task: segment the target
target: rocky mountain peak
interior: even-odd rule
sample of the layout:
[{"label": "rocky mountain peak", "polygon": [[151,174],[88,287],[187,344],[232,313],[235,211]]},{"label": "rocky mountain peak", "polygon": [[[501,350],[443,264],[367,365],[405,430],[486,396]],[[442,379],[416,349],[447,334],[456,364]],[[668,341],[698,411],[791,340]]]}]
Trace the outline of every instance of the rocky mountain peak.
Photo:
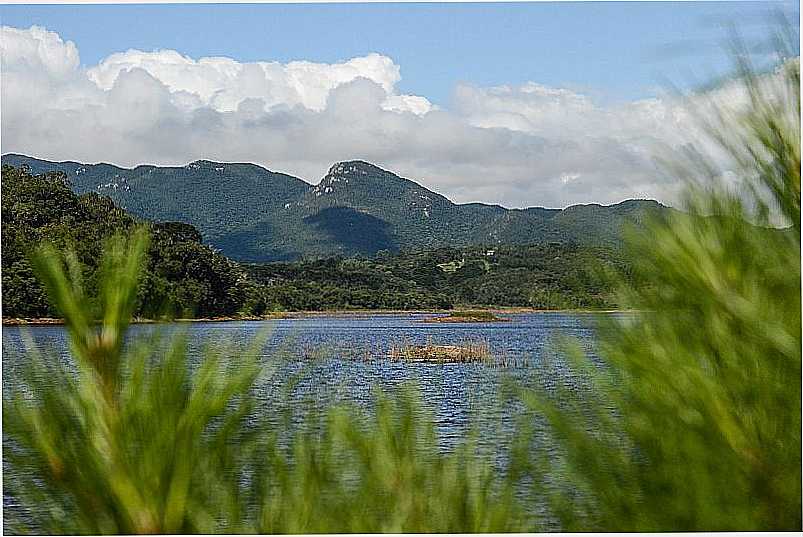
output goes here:
[{"label": "rocky mountain peak", "polygon": [[383,174],[388,174],[392,173],[382,169],[377,166],[365,161],[359,160],[352,160],[350,161],[343,161],[335,163],[329,170],[326,177],[347,177],[351,176],[356,177]]}]

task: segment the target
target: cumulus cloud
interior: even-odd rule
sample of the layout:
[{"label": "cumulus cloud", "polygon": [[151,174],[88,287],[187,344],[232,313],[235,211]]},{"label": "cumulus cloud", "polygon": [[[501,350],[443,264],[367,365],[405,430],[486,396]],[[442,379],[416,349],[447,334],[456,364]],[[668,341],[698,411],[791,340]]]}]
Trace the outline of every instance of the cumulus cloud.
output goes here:
[{"label": "cumulus cloud", "polygon": [[677,184],[659,173],[652,161],[656,146],[682,144],[691,121],[681,105],[670,99],[653,99],[602,108],[580,93],[533,83],[487,88],[458,84],[449,110],[434,107],[424,96],[401,94],[397,89],[402,70],[392,59],[375,53],[333,64],[298,61],[284,64],[269,61],[245,63],[228,58],[191,58],[171,50],[147,52],[132,50],[113,54],[94,66],[82,66],[76,45],[39,26],[28,29],[1,27],[0,34],[3,152],[19,152],[43,158],[115,163],[126,167],[142,163],[183,164],[196,159],[254,162],[316,183],[334,161],[363,158],[417,181],[459,202],[480,201],[515,207],[556,206],[590,202],[613,203],[629,197],[649,197],[671,202]]},{"label": "cumulus cloud", "polygon": [[125,52],[113,54],[85,72],[87,77],[104,90],[110,90],[122,73],[137,69],[142,69],[161,82],[180,99],[188,95],[196,98],[192,100],[177,100],[177,104],[196,107],[207,106],[221,112],[232,111],[245,99],[261,99],[266,108],[300,105],[312,110],[321,111],[326,105],[328,95],[336,87],[359,78],[366,78],[382,87],[393,109],[411,110],[404,104],[409,100],[413,102],[414,111],[420,113],[428,111],[431,105],[421,97],[395,95],[392,90],[401,77],[399,67],[389,58],[376,54],[351,59],[340,64],[324,64],[301,61],[295,61],[283,65],[276,62],[241,63],[229,58],[217,57],[205,57],[196,61],[173,50],[163,50],[152,52],[130,50]]}]

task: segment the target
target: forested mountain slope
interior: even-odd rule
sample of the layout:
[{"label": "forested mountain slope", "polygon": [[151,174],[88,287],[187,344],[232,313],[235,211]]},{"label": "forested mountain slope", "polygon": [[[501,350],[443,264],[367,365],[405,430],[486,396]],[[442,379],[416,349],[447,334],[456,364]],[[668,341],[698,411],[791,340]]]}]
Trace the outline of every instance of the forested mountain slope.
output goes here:
[{"label": "forested mountain slope", "polygon": [[612,206],[578,205],[561,210],[541,208],[513,209],[479,203],[457,204],[417,183],[363,161],[337,162],[316,186],[297,178],[250,164],[219,163],[202,160],[178,168],[141,165],[129,170],[108,164],[83,164],[75,162],[52,162],[9,153],[1,158],[4,164],[29,167],[32,172],[64,171],[71,187],[78,193],[94,192],[108,196],[133,215],[155,221],[183,221],[197,227],[206,241],[236,261],[274,261],[333,256],[370,255],[382,250],[396,251],[415,248],[461,247],[482,244],[547,244],[552,242],[611,247],[619,246],[623,224],[639,221],[645,214],[663,212],[669,209],[651,200],[629,200]]}]

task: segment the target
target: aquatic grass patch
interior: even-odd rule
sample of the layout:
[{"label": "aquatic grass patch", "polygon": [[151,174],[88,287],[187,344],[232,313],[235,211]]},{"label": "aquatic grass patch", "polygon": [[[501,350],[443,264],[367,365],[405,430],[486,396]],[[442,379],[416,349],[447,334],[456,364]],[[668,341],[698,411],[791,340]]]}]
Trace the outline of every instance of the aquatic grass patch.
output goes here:
[{"label": "aquatic grass patch", "polygon": [[406,345],[400,346],[392,345],[388,356],[393,360],[399,360],[417,362],[439,362],[462,363],[471,362],[494,363],[494,359],[486,342],[470,342],[465,344],[455,345],[438,345],[429,343],[425,345]]},{"label": "aquatic grass patch", "polygon": [[489,367],[503,369],[523,366],[524,359],[510,356],[507,352],[492,349],[488,341],[480,337],[462,338],[458,341],[449,343],[436,343],[434,339],[429,336],[425,344],[417,344],[406,341],[392,343],[385,354],[364,354],[364,361],[372,361],[378,359],[388,359],[395,361],[414,363],[471,364],[478,364]]}]

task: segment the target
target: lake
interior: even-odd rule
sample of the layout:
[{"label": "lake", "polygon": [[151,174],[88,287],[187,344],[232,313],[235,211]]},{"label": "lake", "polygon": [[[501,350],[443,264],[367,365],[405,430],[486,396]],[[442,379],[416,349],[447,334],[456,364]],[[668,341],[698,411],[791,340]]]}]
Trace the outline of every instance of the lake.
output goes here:
[{"label": "lake", "polygon": [[[269,336],[260,356],[268,374],[254,387],[259,404],[254,417],[274,421],[290,416],[290,422],[303,427],[308,409],[323,409],[336,403],[352,403],[370,415],[376,390],[389,393],[410,382],[419,388],[425,409],[434,419],[441,451],[451,451],[474,427],[479,450],[491,457],[499,471],[503,471],[518,419],[525,414],[520,401],[504,397],[503,388],[513,380],[517,386],[536,386],[546,390],[559,381],[571,386],[574,380],[559,348],[562,336],[578,341],[594,361],[595,324],[602,314],[546,312],[506,315],[508,323],[424,323],[425,314],[313,315],[302,318],[236,322],[206,322],[132,325],[128,341],[160,331],[169,336],[173,332],[188,330],[189,359],[197,366],[206,344],[245,343],[267,330]],[[3,327],[3,392],[7,395],[18,383],[26,363],[25,339],[71,366],[65,327],[57,325]],[[391,360],[388,355],[393,345],[458,344],[480,341],[488,346],[497,363],[415,363]],[[530,414],[540,449],[554,450],[544,420]],[[9,495],[3,497],[7,516],[24,516],[24,509]]]},{"label": "lake", "polygon": [[[500,429],[480,436],[480,443],[496,450],[505,447],[519,405],[503,401],[499,394],[506,380],[515,380],[518,385],[549,384],[568,371],[557,347],[561,337],[570,337],[581,343],[593,357],[594,325],[600,314],[548,312],[505,315],[511,321],[499,323],[424,323],[425,314],[370,314],[313,315],[301,318],[235,322],[204,322],[161,325],[138,324],[131,327],[129,336],[135,338],[156,330],[167,331],[188,330],[191,360],[199,360],[205,343],[244,343],[267,330],[270,336],[260,358],[271,373],[256,386],[261,412],[269,417],[277,415],[277,407],[302,409],[309,404],[318,408],[344,401],[369,409],[376,388],[389,393],[401,384],[412,383],[420,388],[425,405],[433,414],[443,449],[448,449],[466,434],[469,423],[486,422]],[[66,363],[70,362],[64,326],[42,326],[3,327],[3,393],[13,387],[25,362],[23,341],[26,333],[36,345],[59,354]],[[388,355],[393,345],[457,344],[483,341],[498,362],[496,366],[480,363],[414,363],[390,360]]]}]

